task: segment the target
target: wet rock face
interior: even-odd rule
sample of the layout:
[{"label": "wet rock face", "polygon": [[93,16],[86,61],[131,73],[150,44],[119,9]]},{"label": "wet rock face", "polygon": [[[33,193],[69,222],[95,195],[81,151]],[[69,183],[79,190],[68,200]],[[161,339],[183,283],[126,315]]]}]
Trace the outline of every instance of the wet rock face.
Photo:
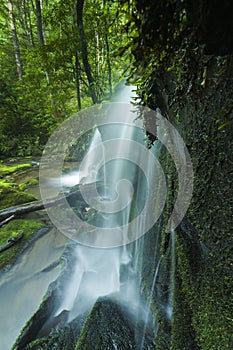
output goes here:
[{"label": "wet rock face", "polygon": [[107,350],[126,349],[139,350],[150,350],[154,349],[154,345],[153,340],[154,338],[152,330],[147,329],[142,321],[137,322],[129,316],[124,308],[115,301],[105,298],[100,298],[95,304],[89,315],[83,315],[79,316],[71,322],[67,322],[68,312],[64,310],[59,316],[49,318],[49,311],[51,311],[51,293],[48,297],[46,304],[42,305],[38,313],[33,318],[25,329],[14,348],[18,350],[98,350],[102,349]]},{"label": "wet rock face", "polygon": [[145,333],[145,339],[143,338],[144,324],[140,322],[137,323],[131,319],[119,304],[106,298],[100,298],[96,303],[89,315],[85,324],[76,348],[75,350],[86,350],[90,349],[95,350],[103,349],[107,350],[122,349],[154,349],[153,336],[147,329]]},{"label": "wet rock face", "polygon": [[87,349],[91,348],[96,349],[105,349],[126,348],[131,349],[135,348],[135,343],[133,338],[133,332],[128,325],[121,314],[116,306],[112,302],[108,301],[98,301],[94,307],[87,321],[84,329],[82,333],[81,338],[76,349]]},{"label": "wet rock face", "polygon": [[193,1],[192,12],[192,17],[194,25],[198,28],[198,35],[200,42],[205,44],[205,54],[224,55],[229,54],[233,52],[233,38],[232,34],[233,30],[233,20],[232,22],[233,5],[232,1],[228,0],[223,1],[213,0],[199,0],[197,1]]},{"label": "wet rock face", "polygon": [[57,317],[50,320],[50,324],[47,325],[51,327],[47,336],[45,330],[37,336],[35,340],[32,341],[23,349],[28,350],[36,349],[34,350],[71,350],[75,348],[80,331],[80,327],[83,323],[83,319],[79,318],[67,324],[67,312],[65,311]]},{"label": "wet rock face", "polygon": [[231,55],[224,57],[207,57],[201,46],[196,50],[192,47],[183,59],[183,65],[187,64],[187,71],[177,68],[177,77],[162,72],[160,78],[164,98],[167,102],[167,115],[183,137],[191,155],[194,171],[194,191],[186,218],[177,229],[176,256],[176,262],[175,305],[173,315],[172,348],[176,349],[197,348],[206,349],[229,348],[231,334],[230,325],[228,321],[230,307],[229,303],[231,290],[229,279],[232,264],[230,248],[232,244],[232,195],[231,187],[232,159],[232,118],[233,114],[232,99],[233,86],[232,82],[233,60]]}]

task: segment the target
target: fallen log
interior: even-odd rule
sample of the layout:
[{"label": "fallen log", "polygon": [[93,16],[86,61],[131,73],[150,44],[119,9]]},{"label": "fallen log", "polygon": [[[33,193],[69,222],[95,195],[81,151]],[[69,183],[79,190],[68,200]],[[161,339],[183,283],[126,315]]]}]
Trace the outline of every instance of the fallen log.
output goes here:
[{"label": "fallen log", "polygon": [[14,237],[12,237],[9,239],[8,240],[8,241],[4,246],[0,247],[0,253],[8,249],[17,243],[23,236],[23,232]]},{"label": "fallen log", "polygon": [[[21,215],[36,211],[45,209],[50,207],[55,206],[63,202],[65,200],[63,199],[69,200],[73,199],[78,200],[85,202],[83,198],[81,192],[80,187],[81,186],[77,185],[70,190],[70,192],[62,194],[63,195],[44,201],[36,201],[17,206],[11,207],[1,210],[0,211],[0,220],[4,220],[10,216],[14,215],[15,217]],[[83,185],[82,184],[82,189],[85,189],[85,193],[92,193],[101,186],[102,182],[98,182],[94,183],[91,183]]]},{"label": "fallen log", "polygon": [[15,215],[12,215],[8,217],[7,218],[0,222],[0,227],[2,227],[8,223],[10,221],[15,218]]}]

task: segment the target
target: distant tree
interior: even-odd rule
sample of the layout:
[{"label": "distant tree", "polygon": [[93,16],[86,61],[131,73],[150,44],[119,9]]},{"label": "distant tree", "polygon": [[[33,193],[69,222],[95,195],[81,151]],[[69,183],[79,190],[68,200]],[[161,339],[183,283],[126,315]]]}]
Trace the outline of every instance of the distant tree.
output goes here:
[{"label": "distant tree", "polygon": [[14,49],[14,51],[16,63],[19,79],[21,79],[23,74],[23,69],[20,55],[20,51],[18,37],[17,30],[15,22],[15,18],[13,9],[13,5],[12,1],[8,1],[9,20],[10,24]]},{"label": "distant tree", "polygon": [[39,43],[43,45],[45,44],[45,36],[43,26],[42,11],[41,4],[41,0],[35,0],[36,4],[36,15],[37,31]]},{"label": "distant tree", "polygon": [[77,16],[77,22],[79,33],[81,43],[82,57],[84,67],[88,82],[90,92],[93,103],[98,103],[98,100],[95,89],[95,83],[96,83],[93,77],[91,67],[89,62],[88,55],[86,39],[83,22],[83,14],[84,0],[77,0],[76,4]]}]

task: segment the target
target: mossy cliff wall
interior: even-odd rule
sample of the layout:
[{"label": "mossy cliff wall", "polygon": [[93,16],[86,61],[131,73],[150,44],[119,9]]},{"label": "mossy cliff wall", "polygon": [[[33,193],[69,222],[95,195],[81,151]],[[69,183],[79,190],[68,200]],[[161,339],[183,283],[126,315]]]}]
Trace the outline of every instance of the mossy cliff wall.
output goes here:
[{"label": "mossy cliff wall", "polygon": [[[194,168],[194,192],[186,218],[177,231],[177,266],[176,305],[174,318],[173,349],[186,349],[190,348],[186,341],[187,337],[183,331],[190,321],[195,335],[196,342],[201,349],[230,349],[230,336],[231,294],[230,271],[232,267],[231,255],[232,241],[232,192],[231,188],[232,158],[232,122],[233,108],[232,101],[233,83],[232,79],[233,67],[232,57],[208,57],[200,50],[190,62],[190,75],[181,75],[175,89],[181,84],[184,90],[182,96],[171,88],[171,77],[164,77],[163,84],[167,84],[168,88],[163,87],[164,96],[167,96],[167,111],[168,115],[183,137],[189,149]],[[203,248],[198,250],[197,241]],[[193,240],[187,240],[191,233]],[[188,312],[188,320],[184,318]],[[183,314],[179,311],[184,307]],[[187,329],[188,335],[191,330]]]},{"label": "mossy cliff wall", "polygon": [[[233,12],[232,5],[229,1],[218,2],[202,1],[195,2],[174,1],[149,1],[145,7],[144,2],[135,1],[136,7],[140,13],[137,22],[140,34],[134,40],[134,47],[132,51],[135,60],[134,64],[135,70],[133,76],[139,86],[139,92],[145,103],[153,109],[160,108],[163,114],[179,131],[187,146],[192,159],[194,171],[194,191],[186,217],[176,230],[176,270],[174,304],[170,348],[174,350],[190,349],[219,350],[231,348],[230,322],[232,313],[232,281],[230,277],[232,266],[232,191],[231,187],[232,171],[232,149],[233,85],[232,22],[229,17],[229,11]],[[171,193],[174,202],[177,185],[177,175],[168,159],[166,166],[171,173],[176,190]],[[141,42],[144,54],[139,55]],[[158,339],[156,349],[162,348]],[[156,123],[150,120],[146,123]]]}]

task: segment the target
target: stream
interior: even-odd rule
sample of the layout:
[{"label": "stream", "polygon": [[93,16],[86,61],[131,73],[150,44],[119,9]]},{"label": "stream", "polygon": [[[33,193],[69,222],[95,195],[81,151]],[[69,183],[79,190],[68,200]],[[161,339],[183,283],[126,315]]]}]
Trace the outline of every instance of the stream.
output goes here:
[{"label": "stream", "polygon": [[46,291],[49,284],[57,278],[60,272],[60,268],[55,264],[54,268],[49,268],[60,258],[66,242],[66,237],[58,232],[54,227],[50,231],[43,235],[26,249],[25,253],[21,255],[11,269],[7,272],[0,275],[0,304],[1,310],[0,317],[1,327],[0,332],[1,348],[6,350],[10,349],[19,333],[25,323],[37,309]]}]

